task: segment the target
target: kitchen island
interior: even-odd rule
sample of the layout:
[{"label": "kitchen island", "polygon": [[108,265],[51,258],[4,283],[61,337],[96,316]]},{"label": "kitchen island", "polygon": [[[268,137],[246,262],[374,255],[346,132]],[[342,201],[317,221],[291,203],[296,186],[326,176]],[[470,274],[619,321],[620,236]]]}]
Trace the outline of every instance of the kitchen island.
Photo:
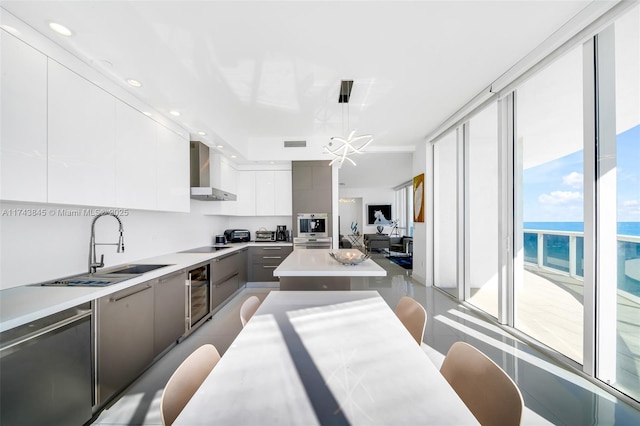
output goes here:
[{"label": "kitchen island", "polygon": [[273,275],[280,278],[280,290],[350,290],[351,277],[361,277],[386,276],[386,271],[372,260],[368,259],[357,265],[343,265],[332,258],[329,253],[337,251],[343,252],[354,251],[346,249],[337,250],[316,249],[312,250],[295,250],[274,270]]}]

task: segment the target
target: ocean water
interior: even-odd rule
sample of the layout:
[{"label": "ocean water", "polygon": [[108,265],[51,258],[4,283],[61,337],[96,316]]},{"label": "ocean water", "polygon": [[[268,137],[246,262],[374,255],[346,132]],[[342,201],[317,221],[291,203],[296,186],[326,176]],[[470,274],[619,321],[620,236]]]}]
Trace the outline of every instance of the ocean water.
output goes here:
[{"label": "ocean water", "polygon": [[[584,232],[584,222],[523,222],[524,229],[533,230],[567,231],[570,232]],[[619,235],[640,236],[640,222],[618,222],[617,227],[617,232]]]},{"label": "ocean water", "polygon": [[[560,235],[544,234],[542,242],[543,246],[543,254],[542,265],[565,272],[569,272],[569,265],[570,259],[569,246],[570,240],[568,236]],[[617,283],[618,288],[634,295],[640,298],[640,281],[625,275],[625,265],[628,260],[640,258],[640,243],[617,240],[617,269],[618,273]],[[583,232],[583,222],[523,222],[524,229],[534,231],[542,230],[576,232]],[[538,237],[536,233],[525,233],[523,241],[525,262],[538,263]],[[640,237],[640,222],[618,222],[617,230],[619,235],[635,236]],[[583,276],[584,238],[579,235],[576,240],[576,263],[575,268],[577,276]]]}]

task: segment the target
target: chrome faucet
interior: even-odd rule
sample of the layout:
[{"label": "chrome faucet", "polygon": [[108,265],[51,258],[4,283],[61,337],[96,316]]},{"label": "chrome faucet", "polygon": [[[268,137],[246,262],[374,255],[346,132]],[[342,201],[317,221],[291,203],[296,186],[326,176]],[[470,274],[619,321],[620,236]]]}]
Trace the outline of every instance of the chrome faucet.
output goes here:
[{"label": "chrome faucet", "polygon": [[[101,262],[96,262],[96,245],[117,245],[117,253],[124,252],[123,233],[123,226],[121,221],[116,214],[109,212],[103,212],[97,215],[96,215],[91,224],[91,230],[90,245],[88,267],[90,274],[96,272],[97,268],[104,267],[104,254],[101,255]],[[95,243],[95,224],[97,220],[104,216],[113,216],[118,221],[119,227],[119,239],[117,243]]]}]

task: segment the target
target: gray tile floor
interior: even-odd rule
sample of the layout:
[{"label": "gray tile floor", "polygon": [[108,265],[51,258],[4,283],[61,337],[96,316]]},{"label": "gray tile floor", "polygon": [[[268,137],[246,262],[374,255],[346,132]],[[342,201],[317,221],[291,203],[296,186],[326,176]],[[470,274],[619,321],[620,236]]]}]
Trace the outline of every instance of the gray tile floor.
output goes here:
[{"label": "gray tile floor", "polygon": [[[392,308],[404,294],[413,297],[425,306],[428,313],[428,321],[422,346],[434,363],[439,366],[452,343],[459,340],[466,341],[483,351],[511,375],[519,386],[525,402],[524,425],[556,424],[561,425],[640,425],[640,411],[617,399],[597,386],[533,349],[435,289],[415,283],[410,276],[410,271],[403,269],[381,256],[374,259],[388,271],[388,276],[352,279],[351,290],[377,290]],[[162,425],[159,413],[160,399],[165,384],[173,372],[190,353],[202,344],[213,343],[223,355],[241,329],[239,314],[240,305],[251,294],[263,298],[273,289],[263,288],[249,288],[243,290],[192,335],[172,349],[150,368],[95,419],[95,425]]]}]

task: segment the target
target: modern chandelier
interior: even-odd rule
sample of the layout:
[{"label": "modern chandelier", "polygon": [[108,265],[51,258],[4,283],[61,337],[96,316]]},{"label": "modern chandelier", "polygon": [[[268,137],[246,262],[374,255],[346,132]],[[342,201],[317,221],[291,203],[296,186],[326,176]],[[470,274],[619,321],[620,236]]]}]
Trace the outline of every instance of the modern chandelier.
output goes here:
[{"label": "modern chandelier", "polygon": [[[365,135],[355,136],[356,130],[351,131],[346,139],[342,137],[332,137],[328,146],[323,146],[323,152],[334,156],[333,160],[329,163],[331,167],[334,163],[338,163],[339,169],[345,161],[349,161],[354,167],[356,164],[349,156],[353,154],[359,154],[363,153],[364,148],[370,144],[373,140],[373,135],[369,134]],[[341,85],[339,99],[338,103],[347,104],[347,128],[349,128],[349,109],[348,104],[350,97],[351,89],[353,85],[353,80],[342,80]],[[343,106],[343,132],[344,130],[344,104]],[[334,142],[341,144],[334,147]]]}]

